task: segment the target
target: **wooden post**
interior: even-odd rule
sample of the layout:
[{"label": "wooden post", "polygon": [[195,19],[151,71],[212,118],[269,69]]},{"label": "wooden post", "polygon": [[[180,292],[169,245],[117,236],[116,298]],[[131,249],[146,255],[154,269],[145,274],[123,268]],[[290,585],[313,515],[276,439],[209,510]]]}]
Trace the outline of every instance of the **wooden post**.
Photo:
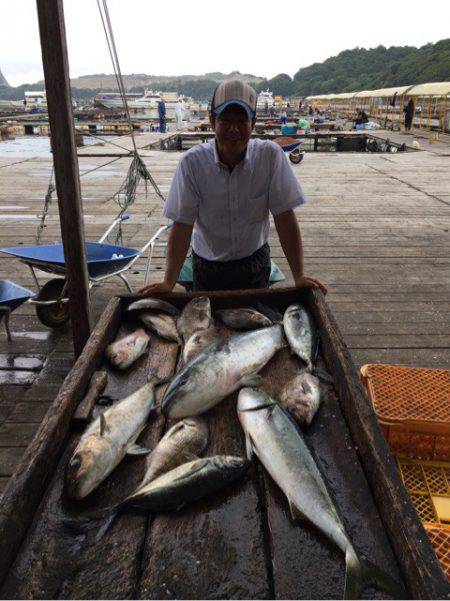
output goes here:
[{"label": "wooden post", "polygon": [[75,357],[79,356],[90,334],[91,329],[88,275],[85,255],[83,221],[78,164],[74,136],[72,107],[63,6],[63,0],[37,0],[37,7],[45,82],[47,96],[49,120],[52,138],[53,157],[63,246],[69,286],[70,306]]}]

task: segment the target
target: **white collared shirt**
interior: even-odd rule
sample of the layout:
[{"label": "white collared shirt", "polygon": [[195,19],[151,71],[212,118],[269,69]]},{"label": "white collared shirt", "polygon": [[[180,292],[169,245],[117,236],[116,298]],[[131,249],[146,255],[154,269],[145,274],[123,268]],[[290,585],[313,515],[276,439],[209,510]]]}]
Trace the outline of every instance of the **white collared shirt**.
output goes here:
[{"label": "white collared shirt", "polygon": [[226,261],[243,258],[251,255],[267,242],[269,234],[269,211],[275,216],[304,203],[306,199],[287,157],[280,146],[271,141],[250,139],[244,160],[230,172],[220,161],[214,140],[191,148],[181,159],[175,172],[164,208],[163,215],[174,221],[194,225],[192,240],[192,246],[195,253],[207,260]]}]

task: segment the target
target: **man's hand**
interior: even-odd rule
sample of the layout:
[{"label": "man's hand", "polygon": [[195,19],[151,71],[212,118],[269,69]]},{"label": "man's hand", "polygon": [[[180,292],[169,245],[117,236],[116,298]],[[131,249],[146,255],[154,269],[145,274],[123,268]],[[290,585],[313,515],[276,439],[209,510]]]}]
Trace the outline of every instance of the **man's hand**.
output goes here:
[{"label": "man's hand", "polygon": [[151,284],[139,290],[139,293],[145,296],[151,296],[156,294],[167,293],[172,291],[175,285],[171,285],[165,282],[160,282],[158,283]]},{"label": "man's hand", "polygon": [[314,289],[319,288],[325,296],[326,292],[327,294],[327,289],[325,285],[321,283],[318,279],[303,275],[304,276],[299,277],[295,279],[295,286],[305,288],[312,288]]}]

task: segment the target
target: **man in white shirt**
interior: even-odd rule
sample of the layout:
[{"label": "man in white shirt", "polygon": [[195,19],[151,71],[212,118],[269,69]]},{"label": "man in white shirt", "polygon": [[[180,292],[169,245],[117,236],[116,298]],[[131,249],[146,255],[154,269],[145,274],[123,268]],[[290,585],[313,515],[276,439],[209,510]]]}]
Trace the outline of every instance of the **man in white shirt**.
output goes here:
[{"label": "man in white shirt", "polygon": [[296,286],[326,289],[320,281],[304,274],[301,234],[294,209],[305,202],[303,191],[281,147],[270,141],[250,140],[256,117],[256,92],[248,85],[238,80],[227,80],[218,85],[212,98],[210,119],[216,137],[211,142],[194,147],[184,154],[176,170],[164,209],[164,215],[173,221],[168,242],[165,277],[163,282],[146,286],[141,292],[148,295],[171,291],[175,285],[189,248],[192,236],[194,290],[222,290],[268,287],[270,274],[269,211],[273,217],[283,251],[288,261]]}]

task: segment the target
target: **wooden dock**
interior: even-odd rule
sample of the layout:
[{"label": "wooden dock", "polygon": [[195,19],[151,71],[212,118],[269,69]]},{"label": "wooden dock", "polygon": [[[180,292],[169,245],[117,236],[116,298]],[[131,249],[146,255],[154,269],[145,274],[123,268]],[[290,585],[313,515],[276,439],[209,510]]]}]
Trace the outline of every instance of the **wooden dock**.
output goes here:
[{"label": "wooden dock", "polygon": [[[450,360],[450,274],[449,269],[450,191],[449,146],[443,142],[431,144],[424,138],[421,152],[391,154],[309,153],[302,163],[294,168],[309,198],[309,203],[297,211],[304,241],[307,272],[322,279],[329,287],[328,299],[357,366],[370,362],[386,362],[416,366],[449,368]],[[13,341],[9,343],[0,324],[0,486],[4,486],[24,452],[72,364],[71,331],[51,332],[38,321],[32,305],[25,305],[12,314]],[[36,229],[51,171],[51,158],[4,157],[0,158],[0,218],[2,222],[1,246],[34,244]],[[130,163],[129,152],[132,146],[129,138],[116,139],[123,149],[110,145],[80,149],[79,159],[84,207],[86,236],[97,240],[119,211],[112,198],[122,183]],[[130,210],[131,218],[124,228],[124,240],[127,245],[138,247],[162,224],[160,199],[152,191],[146,199],[142,185],[135,204]],[[147,149],[161,134],[148,133],[136,137],[143,157],[163,193],[167,193],[174,170],[181,155]],[[0,276],[33,289],[33,281],[28,268],[14,259],[0,255]],[[111,295],[126,291],[118,279],[93,290],[93,309],[97,319]],[[60,241],[56,198],[47,219],[43,242]],[[272,256],[290,280],[288,269],[276,235],[271,231]],[[142,285],[145,265],[143,260],[129,274],[131,283],[137,288]],[[163,275],[164,258],[160,249],[151,275],[154,281]],[[389,132],[394,142],[412,138]]]}]

